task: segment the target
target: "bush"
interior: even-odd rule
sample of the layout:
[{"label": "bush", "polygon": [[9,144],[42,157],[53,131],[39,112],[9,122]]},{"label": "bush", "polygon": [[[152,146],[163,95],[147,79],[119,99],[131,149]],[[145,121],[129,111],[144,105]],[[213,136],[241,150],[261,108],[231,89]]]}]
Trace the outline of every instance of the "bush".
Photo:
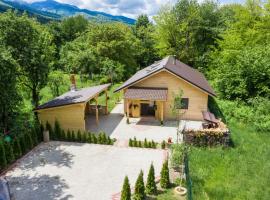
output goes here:
[{"label": "bush", "polygon": [[131,138],[129,140],[129,147],[133,147],[133,142]]},{"label": "bush", "polygon": [[145,137],[144,142],[143,144],[144,148],[148,148],[148,142],[146,138]]},{"label": "bush", "polygon": [[92,135],[89,131],[88,135],[87,140],[88,143],[92,143],[93,142],[92,139]]},{"label": "bush", "polygon": [[6,155],[4,146],[3,142],[0,141],[0,168],[2,169],[6,168],[7,164]]},{"label": "bush", "polygon": [[169,188],[170,184],[169,175],[168,160],[166,160],[163,164],[161,172],[160,186],[164,189]]},{"label": "bush", "polygon": [[151,143],[151,147],[155,149],[156,148],[156,144],[152,139]]},{"label": "bush", "polygon": [[151,195],[152,194],[156,194],[157,192],[157,188],[155,180],[155,175],[153,163],[152,163],[150,167],[147,179],[146,188],[146,193]]},{"label": "bush", "polygon": [[33,142],[30,134],[29,133],[25,133],[24,136],[25,137],[26,151],[30,151],[33,147]]},{"label": "bush", "polygon": [[121,193],[121,200],[131,200],[131,191],[129,181],[127,176],[125,176],[124,182]]},{"label": "bush", "polygon": [[48,122],[47,120],[46,125],[46,130],[49,131],[50,138],[51,140],[55,140],[56,138],[53,130],[51,126]]},{"label": "bush", "polygon": [[109,136],[108,135],[107,144],[109,145],[113,145],[113,142]]},{"label": "bush", "polygon": [[24,134],[22,134],[19,138],[20,145],[22,153],[22,155],[26,153],[27,152],[27,148],[26,139]]},{"label": "bush", "polygon": [[164,149],[166,148],[166,143],[164,139],[161,144],[161,148]]},{"label": "bush", "polygon": [[143,171],[141,170],[137,179],[135,185],[134,200],[141,200],[145,199],[145,190],[143,178]]},{"label": "bush", "polygon": [[57,140],[61,139],[61,128],[59,123],[58,120],[55,120],[54,129],[54,136],[55,136],[54,140]]},{"label": "bush", "polygon": [[72,129],[71,137],[71,141],[74,142],[76,141],[76,136],[74,131]]},{"label": "bush", "polygon": [[67,139],[66,134],[64,130],[62,130],[61,133],[60,140],[62,141],[66,141]]},{"label": "bush", "polygon": [[34,147],[35,146],[38,144],[38,139],[37,134],[36,130],[37,132],[36,128],[32,128],[31,131],[31,136]]},{"label": "bush", "polygon": [[142,148],[140,147],[142,147],[142,142],[140,141],[138,141],[138,147]]},{"label": "bush", "polygon": [[92,140],[94,144],[97,144],[98,141],[96,135],[94,134],[92,134]]},{"label": "bush", "polygon": [[82,136],[82,142],[86,143],[87,141],[87,132],[84,132]]},{"label": "bush", "polygon": [[172,152],[171,159],[171,163],[173,167],[178,167],[183,164],[184,150],[184,145],[182,144],[175,144],[173,145],[172,146]]},{"label": "bush", "polygon": [[19,138],[15,138],[13,142],[13,145],[14,155],[16,159],[22,156],[22,152],[20,144]]},{"label": "bush", "polygon": [[133,144],[134,147],[137,147],[138,145],[136,137],[134,137]]},{"label": "bush", "polygon": [[79,142],[82,142],[82,137],[81,132],[82,131],[78,130],[77,135],[77,140],[75,141]]},{"label": "bush", "polygon": [[72,138],[70,130],[68,128],[67,135],[67,141],[72,141]]},{"label": "bush", "polygon": [[8,164],[13,162],[15,159],[13,150],[12,146],[10,142],[4,142],[5,152],[6,160]]}]

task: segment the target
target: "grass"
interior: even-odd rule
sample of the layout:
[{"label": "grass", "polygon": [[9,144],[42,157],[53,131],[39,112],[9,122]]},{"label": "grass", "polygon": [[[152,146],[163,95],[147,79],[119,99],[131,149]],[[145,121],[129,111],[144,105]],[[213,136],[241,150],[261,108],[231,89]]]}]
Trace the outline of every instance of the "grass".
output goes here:
[{"label": "grass", "polygon": [[157,196],[156,200],[185,200],[185,197],[181,197],[176,195],[174,192],[174,188],[170,188],[172,189],[168,189],[161,194]]},{"label": "grass", "polygon": [[192,148],[190,154],[190,172],[193,184],[193,199],[228,200],[236,199],[247,200],[251,199],[262,200],[266,200],[270,199],[270,137],[269,133],[257,132],[251,127],[245,126],[234,123],[230,125],[232,133],[232,138],[234,143],[234,147],[226,149],[220,147],[216,148]]}]

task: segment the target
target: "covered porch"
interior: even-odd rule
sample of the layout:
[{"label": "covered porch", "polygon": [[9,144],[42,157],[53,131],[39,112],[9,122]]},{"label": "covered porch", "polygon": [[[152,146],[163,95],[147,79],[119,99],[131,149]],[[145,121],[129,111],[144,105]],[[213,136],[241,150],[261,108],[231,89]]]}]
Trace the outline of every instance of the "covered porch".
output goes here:
[{"label": "covered porch", "polygon": [[164,116],[165,102],[167,101],[167,97],[168,89],[166,88],[157,88],[135,87],[131,87],[125,90],[124,91],[124,109],[125,115],[127,119],[127,123],[130,123],[130,118],[142,118],[140,117],[147,118],[154,118],[159,121],[162,125],[164,122]]}]

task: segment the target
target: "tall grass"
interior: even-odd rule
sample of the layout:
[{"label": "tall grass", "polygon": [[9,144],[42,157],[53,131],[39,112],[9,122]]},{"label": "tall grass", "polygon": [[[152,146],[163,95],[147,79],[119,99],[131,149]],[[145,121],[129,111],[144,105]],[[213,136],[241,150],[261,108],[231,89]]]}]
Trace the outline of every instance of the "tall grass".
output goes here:
[{"label": "tall grass", "polygon": [[190,172],[193,183],[193,195],[194,199],[204,200],[205,199],[225,200],[240,199],[247,200],[251,199],[262,200],[266,200],[270,199],[270,137],[269,133],[263,132],[257,132],[254,128],[247,125],[240,125],[235,123],[230,125],[234,146],[233,148],[223,149],[222,147],[216,148],[200,148],[192,147],[190,154]]}]

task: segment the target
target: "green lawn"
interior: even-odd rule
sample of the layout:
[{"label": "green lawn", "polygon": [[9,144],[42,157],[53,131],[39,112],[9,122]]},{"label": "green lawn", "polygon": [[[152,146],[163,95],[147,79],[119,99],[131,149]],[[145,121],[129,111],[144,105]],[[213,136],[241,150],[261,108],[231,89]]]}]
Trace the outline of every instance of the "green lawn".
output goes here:
[{"label": "green lawn", "polygon": [[193,184],[193,199],[198,200],[208,199],[213,200],[230,200],[234,199],[253,200],[270,200],[270,133],[257,133],[253,128],[242,125],[231,124],[232,137],[235,147],[227,149],[217,148],[192,148],[190,155],[190,172]]}]

